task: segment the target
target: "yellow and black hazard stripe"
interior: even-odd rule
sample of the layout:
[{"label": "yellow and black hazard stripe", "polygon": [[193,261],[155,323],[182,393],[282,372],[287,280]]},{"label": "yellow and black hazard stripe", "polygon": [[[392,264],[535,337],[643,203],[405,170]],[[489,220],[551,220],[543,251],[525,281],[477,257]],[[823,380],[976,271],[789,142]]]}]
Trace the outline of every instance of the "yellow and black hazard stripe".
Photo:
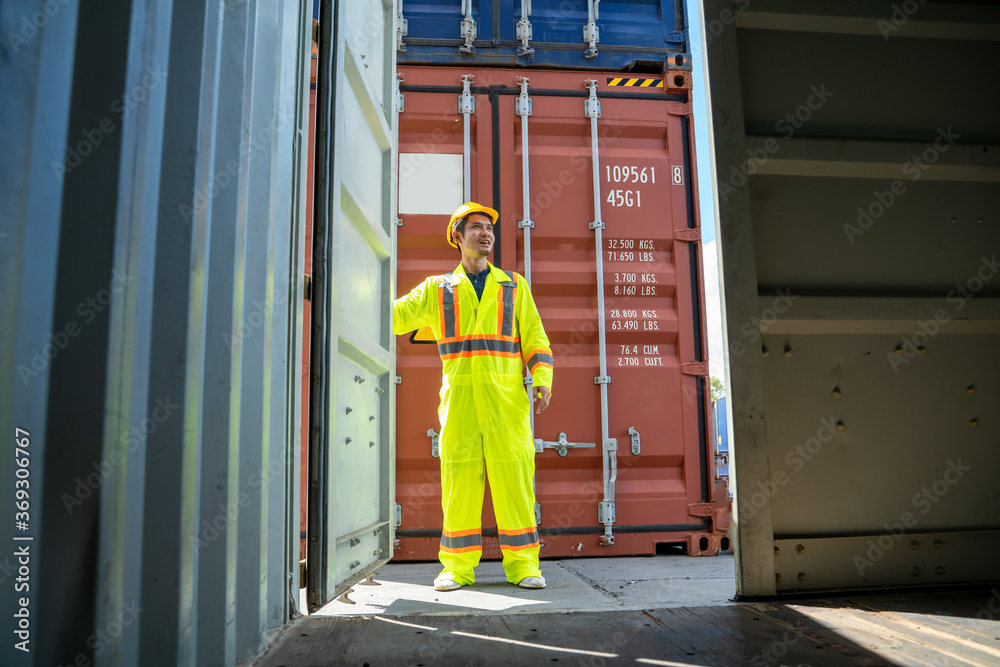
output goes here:
[{"label": "yellow and black hazard stripe", "polygon": [[663,88],[663,80],[656,78],[638,78],[619,77],[615,78],[607,78],[607,86],[637,87],[646,88]]}]

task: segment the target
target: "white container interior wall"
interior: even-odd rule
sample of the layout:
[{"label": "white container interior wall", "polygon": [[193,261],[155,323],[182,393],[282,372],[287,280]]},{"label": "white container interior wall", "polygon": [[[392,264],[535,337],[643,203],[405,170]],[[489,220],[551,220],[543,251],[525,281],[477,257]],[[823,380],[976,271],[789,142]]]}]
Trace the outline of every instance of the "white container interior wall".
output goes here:
[{"label": "white container interior wall", "polygon": [[[6,641],[0,652],[2,664],[76,664],[80,655],[95,664],[230,664],[260,653],[270,632],[288,622],[297,590],[298,495],[292,484],[299,438],[297,362],[301,355],[301,293],[306,125],[310,22],[306,3],[188,3],[111,1],[92,6],[63,5],[0,71],[0,98],[19,101],[0,109],[8,134],[0,188],[0,251],[2,330],[0,425],[30,432],[30,524],[24,532],[5,522],[4,533],[32,536],[29,608],[35,642],[28,658]],[[2,33],[21,34],[21,19],[39,12],[38,2],[16,1],[4,5]],[[14,488],[15,467],[0,463],[3,488]],[[2,608],[15,609],[12,585],[0,589]],[[9,638],[14,629],[10,616],[2,624]]]},{"label": "white container interior wall", "polygon": [[[992,417],[1000,398],[996,336],[1000,331],[1000,280],[996,280],[1000,227],[989,223],[1000,206],[1000,131],[989,109],[1000,103],[998,91],[981,87],[989,63],[1000,59],[998,8],[979,5],[927,5],[901,23],[889,1],[825,10],[820,17],[809,4],[790,14],[775,5],[705,2],[721,231],[734,439],[739,594],[749,596],[814,590],[987,581],[1000,579],[1000,561],[972,555],[994,553],[1000,541],[1000,499],[995,484],[1000,426]],[[927,81],[948,78],[948,89],[923,101]],[[920,63],[922,53],[948,51],[948,63]],[[895,62],[890,76],[876,64]]]}]

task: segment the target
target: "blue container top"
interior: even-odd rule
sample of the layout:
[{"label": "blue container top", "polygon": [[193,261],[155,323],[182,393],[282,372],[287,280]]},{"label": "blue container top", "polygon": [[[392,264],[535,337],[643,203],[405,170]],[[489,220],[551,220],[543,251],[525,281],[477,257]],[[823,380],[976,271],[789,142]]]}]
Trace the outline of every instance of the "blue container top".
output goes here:
[{"label": "blue container top", "polygon": [[[522,17],[522,2],[518,0],[470,0],[476,33],[470,50],[463,35],[462,0],[403,0],[403,13],[407,30],[402,40],[406,50],[397,54],[399,64],[531,67],[554,69],[585,69],[619,71],[643,71],[676,69],[673,56],[690,53],[684,0],[601,0],[597,5],[595,54],[584,37],[589,18],[587,0],[532,0],[529,18],[531,35],[528,43],[534,52],[519,54],[523,43],[518,33],[518,24]],[[689,69],[689,58],[685,57],[681,69]]]}]

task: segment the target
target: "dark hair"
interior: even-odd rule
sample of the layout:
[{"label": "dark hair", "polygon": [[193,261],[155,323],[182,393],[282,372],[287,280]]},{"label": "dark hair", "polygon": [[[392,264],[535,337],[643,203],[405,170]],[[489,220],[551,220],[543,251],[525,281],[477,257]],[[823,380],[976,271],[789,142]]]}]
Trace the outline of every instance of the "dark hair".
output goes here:
[{"label": "dark hair", "polygon": [[464,236],[464,231],[466,223],[472,215],[481,215],[487,217],[492,225],[493,223],[492,217],[487,214],[480,211],[474,211],[467,214],[458,220],[453,227],[453,232],[457,231]]}]

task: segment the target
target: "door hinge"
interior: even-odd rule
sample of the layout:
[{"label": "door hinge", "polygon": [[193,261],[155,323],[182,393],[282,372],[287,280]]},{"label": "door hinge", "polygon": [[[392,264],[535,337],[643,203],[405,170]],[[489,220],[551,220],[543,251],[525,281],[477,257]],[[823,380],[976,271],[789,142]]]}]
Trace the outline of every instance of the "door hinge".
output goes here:
[{"label": "door hinge", "polygon": [[708,362],[690,362],[682,364],[682,374],[692,376],[708,376],[709,374]]},{"label": "door hinge", "polygon": [[312,279],[310,274],[305,274],[304,279],[304,300],[311,302],[312,300]]},{"label": "door hinge", "polygon": [[700,227],[696,227],[692,228],[675,230],[674,235],[675,240],[687,242],[697,242],[702,240],[701,229]]},{"label": "door hinge", "polygon": [[[692,113],[692,106],[688,103],[681,104],[672,104],[668,107],[667,112],[669,115],[680,116],[690,116]],[[669,74],[665,74],[664,77],[670,76]]]}]

